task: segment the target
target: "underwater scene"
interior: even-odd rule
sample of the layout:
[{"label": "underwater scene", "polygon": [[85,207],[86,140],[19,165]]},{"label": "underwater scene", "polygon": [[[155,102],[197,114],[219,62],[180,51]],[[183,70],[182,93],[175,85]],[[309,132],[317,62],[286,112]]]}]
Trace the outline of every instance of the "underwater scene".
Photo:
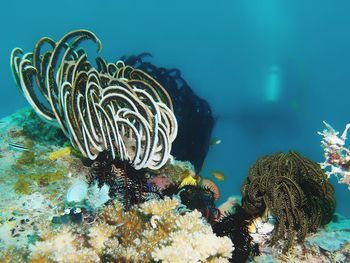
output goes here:
[{"label": "underwater scene", "polygon": [[16,263],[71,262],[180,262],[350,262],[350,143],[347,139],[350,127],[350,112],[348,108],[350,95],[350,2],[344,0],[334,1],[269,0],[233,1],[184,0],[76,1],[18,1],[4,1],[0,10],[2,35],[0,45],[1,90],[0,119],[0,262]]}]

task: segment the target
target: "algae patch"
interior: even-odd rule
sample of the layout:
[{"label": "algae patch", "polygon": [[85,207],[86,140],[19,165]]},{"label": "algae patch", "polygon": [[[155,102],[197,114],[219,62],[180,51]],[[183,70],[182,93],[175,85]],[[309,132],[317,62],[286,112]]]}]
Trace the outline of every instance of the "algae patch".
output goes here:
[{"label": "algae patch", "polygon": [[43,187],[55,182],[64,178],[63,173],[59,171],[55,171],[55,172],[42,173],[32,174],[20,174],[17,181],[14,186],[14,189],[17,194],[26,194],[26,195],[30,194],[34,192],[35,186]]}]

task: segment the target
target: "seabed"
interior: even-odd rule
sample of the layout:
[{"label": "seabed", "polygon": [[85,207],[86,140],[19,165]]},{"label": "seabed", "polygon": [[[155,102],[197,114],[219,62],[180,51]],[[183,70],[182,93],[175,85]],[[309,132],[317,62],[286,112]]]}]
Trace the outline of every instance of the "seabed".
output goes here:
[{"label": "seabed", "polygon": [[[0,204],[0,262],[134,262],[141,261],[166,262],[228,262],[230,248],[225,248],[226,239],[215,236],[198,211],[187,213],[187,219],[178,215],[174,212],[179,204],[175,199],[168,198],[161,203],[154,200],[149,201],[128,212],[123,212],[122,205],[115,202],[107,206],[95,200],[105,198],[100,188],[93,202],[101,208],[95,210],[94,218],[85,217],[81,211],[83,206],[72,206],[67,210],[67,194],[73,185],[86,181],[91,169],[84,165],[79,155],[73,151],[61,151],[67,147],[57,136],[58,129],[42,122],[38,118],[34,118],[31,109],[23,109],[8,117],[1,119],[0,145],[1,149]],[[296,244],[285,254],[267,244],[260,244],[260,255],[251,258],[249,262],[348,262],[350,258],[350,220],[336,213],[330,223],[313,234],[308,234],[303,244]],[[184,261],[171,256],[195,252],[195,235],[201,236],[197,250],[202,254],[195,257],[190,256]],[[133,232],[138,234],[139,239],[125,241],[116,241],[116,235],[122,238]],[[180,238],[179,228],[182,228],[183,242],[175,241],[174,234]],[[217,246],[221,241],[221,245],[204,255],[202,250]],[[168,232],[158,230],[168,222],[173,225],[168,226]],[[150,218],[140,219],[139,211]],[[119,247],[111,245],[112,240],[119,243]],[[119,213],[118,217],[111,217],[111,213]],[[80,197],[76,196],[72,198],[77,202]],[[216,242],[216,244],[205,244],[205,242]],[[121,255],[120,261],[116,259],[117,255]],[[15,146],[22,145],[23,150]],[[142,256],[139,251],[145,251]],[[170,243],[170,235],[173,239]]]}]

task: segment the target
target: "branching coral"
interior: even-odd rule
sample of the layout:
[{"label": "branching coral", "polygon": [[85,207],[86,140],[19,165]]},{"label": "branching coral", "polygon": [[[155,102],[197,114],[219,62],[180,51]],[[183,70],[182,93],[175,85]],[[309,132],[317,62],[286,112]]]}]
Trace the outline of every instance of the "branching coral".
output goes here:
[{"label": "branching coral", "polygon": [[92,249],[84,247],[82,245],[79,241],[78,235],[72,233],[72,231],[67,228],[63,228],[60,232],[52,234],[46,236],[44,241],[39,241],[34,244],[36,245],[30,245],[30,262],[84,262],[101,262],[96,252]]},{"label": "branching coral", "polygon": [[[64,227],[54,233],[49,228],[46,234],[41,235],[41,240],[30,246],[30,260],[45,262],[46,258],[55,262],[77,262],[78,259],[82,262],[153,262],[157,261],[168,262],[227,262],[234,248],[230,239],[226,237],[217,237],[198,211],[189,212],[182,215],[178,213],[177,209],[180,203],[177,199],[166,198],[162,200],[153,200],[131,208],[130,211],[124,212],[122,203],[115,201],[103,208],[94,223],[83,222],[82,225],[72,228]],[[76,258],[71,257],[76,253]]]},{"label": "branching coral", "polygon": [[257,160],[255,165],[250,168],[248,177],[243,184],[241,188],[242,198],[242,207],[250,214],[256,216],[260,216],[266,212],[266,208],[276,219],[276,223],[271,242],[273,245],[280,241],[285,240],[283,246],[284,251],[287,251],[292,245],[296,236],[299,241],[303,241],[307,233],[316,231],[318,227],[327,224],[332,218],[335,208],[334,190],[327,177],[318,164],[306,158],[295,152],[291,151],[287,154],[281,153],[263,157]]},{"label": "branching coral", "polygon": [[[87,54],[81,47],[81,43],[86,40],[92,40],[97,46],[99,51],[102,46],[100,41],[92,32],[85,30],[79,30],[68,33],[57,42],[45,37],[38,41],[33,52],[24,54],[22,50],[18,48],[14,49],[11,56],[11,66],[17,85],[33,108],[40,116],[49,121],[58,123],[64,133],[71,141],[72,145],[86,156],[94,161],[101,152],[108,151],[112,158],[130,162],[137,169],[145,168],[158,169],[164,165],[169,157],[172,143],[177,135],[177,123],[173,111],[172,101],[165,89],[155,80],[143,71],[126,65],[121,61],[115,63],[107,63],[101,58],[95,59],[99,69],[93,68],[87,58]],[[35,85],[44,101],[44,103],[35,91]],[[45,46],[49,46],[48,51],[43,51]]]},{"label": "branching coral", "polygon": [[321,142],[324,149],[324,153],[325,161],[321,163],[321,167],[325,170],[328,177],[335,175],[338,179],[339,183],[347,184],[350,190],[350,151],[345,145],[348,129],[350,128],[350,124],[347,124],[341,136],[338,138],[339,132],[335,131],[333,127],[324,121],[326,128],[323,132],[318,132],[319,135],[324,136]]}]

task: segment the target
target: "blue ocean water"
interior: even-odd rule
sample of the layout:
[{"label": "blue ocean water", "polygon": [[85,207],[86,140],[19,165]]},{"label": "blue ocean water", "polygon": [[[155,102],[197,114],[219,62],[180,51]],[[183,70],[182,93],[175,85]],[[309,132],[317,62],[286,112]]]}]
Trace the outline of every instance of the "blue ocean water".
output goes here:
[{"label": "blue ocean water", "polygon": [[[64,0],[53,2],[41,1],[8,1],[2,4],[0,11],[0,23],[2,31],[0,46],[0,83],[1,93],[0,116],[5,116],[28,104],[15,87],[9,65],[10,50],[18,46],[29,52],[40,37],[47,36],[57,40],[68,31],[81,27],[95,32],[104,44],[102,55],[110,61],[123,55],[136,54],[146,51],[153,54],[152,62],[157,65],[181,70],[184,77],[195,92],[210,103],[216,120],[213,137],[221,139],[222,143],[211,148],[204,166],[203,175],[210,177],[210,170],[221,170],[226,176],[226,180],[218,183],[223,195],[223,201],[230,195],[239,193],[239,188],[250,167],[259,156],[293,149],[316,161],[323,161],[323,151],[320,145],[321,138],[316,132],[324,129],[321,121],[325,120],[341,131],[350,120],[350,111],[347,107],[350,93],[350,43],[349,18],[350,2],[343,0],[335,2],[327,1],[276,0],[262,1],[227,0],[217,1],[197,0],[159,1],[151,0],[117,1],[70,1]],[[338,212],[349,217],[350,211],[347,206],[350,193],[345,185],[340,185],[334,180],[336,191]]]}]

